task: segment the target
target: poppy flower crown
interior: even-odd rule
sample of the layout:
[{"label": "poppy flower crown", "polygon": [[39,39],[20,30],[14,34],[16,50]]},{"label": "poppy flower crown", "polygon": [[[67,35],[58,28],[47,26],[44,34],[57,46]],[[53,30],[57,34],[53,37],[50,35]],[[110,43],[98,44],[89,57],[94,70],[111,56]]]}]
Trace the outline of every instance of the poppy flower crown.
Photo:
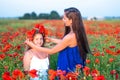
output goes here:
[{"label": "poppy flower crown", "polygon": [[35,25],[32,30],[28,31],[27,31],[26,35],[28,36],[26,37],[30,39],[28,40],[33,40],[33,35],[35,34],[36,30],[40,32],[39,33],[43,35],[44,37],[45,35],[45,29],[43,25],[41,24],[35,24]]}]

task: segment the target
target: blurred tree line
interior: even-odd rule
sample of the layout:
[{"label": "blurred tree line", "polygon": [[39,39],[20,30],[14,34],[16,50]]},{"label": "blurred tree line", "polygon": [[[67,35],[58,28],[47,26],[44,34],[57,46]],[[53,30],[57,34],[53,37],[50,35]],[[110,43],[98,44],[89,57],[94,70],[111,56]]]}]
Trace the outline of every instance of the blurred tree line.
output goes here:
[{"label": "blurred tree line", "polygon": [[61,19],[61,16],[55,11],[51,11],[51,13],[50,14],[46,13],[41,13],[38,15],[34,12],[30,13],[26,13],[21,17],[18,18],[21,19]]}]

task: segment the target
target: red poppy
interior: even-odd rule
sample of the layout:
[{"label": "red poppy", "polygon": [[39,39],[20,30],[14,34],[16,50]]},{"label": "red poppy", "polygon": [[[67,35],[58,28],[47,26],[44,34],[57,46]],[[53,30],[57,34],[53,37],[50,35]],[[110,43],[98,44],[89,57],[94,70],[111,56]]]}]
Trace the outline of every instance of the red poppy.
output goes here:
[{"label": "red poppy", "polygon": [[11,77],[9,72],[4,72],[2,76],[2,79],[5,80],[13,80],[12,77]]},{"label": "red poppy", "polygon": [[10,50],[9,49],[13,46],[12,45],[8,43],[9,44],[6,44],[2,50],[2,52],[6,52]]},{"label": "red poppy", "polygon": [[100,61],[97,57],[95,60],[95,64],[96,62],[97,64],[101,62]]},{"label": "red poppy", "polygon": [[24,76],[23,72],[18,69],[15,69],[12,73],[12,77],[15,79],[20,78],[20,79],[24,78]]},{"label": "red poppy", "polygon": [[2,43],[5,43],[9,40],[7,38],[3,38],[2,41]]},{"label": "red poppy", "polygon": [[96,56],[100,56],[100,52],[97,52],[92,55]]},{"label": "red poppy", "polygon": [[5,54],[0,54],[0,60],[3,60],[5,58]]},{"label": "red poppy", "polygon": [[80,68],[78,69],[82,68],[82,65],[81,64],[77,64],[76,67],[76,68]]},{"label": "red poppy", "polygon": [[14,38],[15,37],[19,35],[19,32],[15,32],[14,34]]},{"label": "red poppy", "polygon": [[69,72],[69,74],[68,72],[66,76],[67,80],[78,80],[77,77],[78,76],[74,73],[72,72]]},{"label": "red poppy", "polygon": [[35,30],[33,29],[31,30],[26,33],[27,37],[31,40],[33,40],[33,36],[35,32]]},{"label": "red poppy", "polygon": [[86,59],[86,64],[90,64],[90,60],[88,59]]},{"label": "red poppy", "polygon": [[8,66],[4,66],[4,68],[7,72],[8,69]]},{"label": "red poppy", "polygon": [[114,46],[109,46],[109,48],[113,48],[112,49],[116,47]]},{"label": "red poppy", "polygon": [[14,47],[16,48],[14,49],[20,50],[21,46],[20,45],[18,45]]},{"label": "red poppy", "polygon": [[43,34],[45,34],[45,30],[44,26],[40,26],[39,28],[39,32]]},{"label": "red poppy", "polygon": [[94,69],[91,71],[91,75],[94,77],[99,75],[100,74],[98,70],[96,69]]},{"label": "red poppy", "polygon": [[34,28],[35,26],[35,28],[39,28],[40,24],[35,24]]},{"label": "red poppy", "polygon": [[33,78],[38,77],[37,72],[37,70],[33,69],[29,71],[28,74]]},{"label": "red poppy", "polygon": [[104,56],[104,52],[103,51],[101,55]]},{"label": "red poppy", "polygon": [[92,79],[94,80],[106,80],[104,76],[102,75],[98,76],[97,76]]},{"label": "red poppy", "polygon": [[20,55],[16,52],[12,54],[14,55],[13,56],[14,58],[19,56]]},{"label": "red poppy", "polygon": [[120,54],[120,49],[115,52],[118,54]]},{"label": "red poppy", "polygon": [[108,49],[105,49],[106,53],[110,54],[111,55],[116,55],[116,52],[113,51]]},{"label": "red poppy", "polygon": [[57,75],[57,72],[54,70],[51,69],[48,71],[49,77],[50,80],[54,80]]},{"label": "red poppy", "polygon": [[116,76],[116,80],[118,80],[119,76],[119,74],[117,72],[115,78]]},{"label": "red poppy", "polygon": [[114,61],[114,59],[113,58],[109,58],[109,61],[110,63]]},{"label": "red poppy", "polygon": [[57,75],[62,75],[66,74],[66,72],[61,70],[57,70]]},{"label": "red poppy", "polygon": [[57,76],[61,79],[59,80],[64,80],[65,78],[66,71],[58,70],[57,71]]},{"label": "red poppy", "polygon": [[39,32],[43,34],[45,34],[45,29],[43,25],[41,24],[35,24],[34,28],[40,29],[39,30]]},{"label": "red poppy", "polygon": [[111,70],[110,73],[112,75],[116,74],[118,72],[115,70]]},{"label": "red poppy", "polygon": [[85,75],[88,76],[90,73],[90,68],[86,66],[83,68],[83,70]]}]

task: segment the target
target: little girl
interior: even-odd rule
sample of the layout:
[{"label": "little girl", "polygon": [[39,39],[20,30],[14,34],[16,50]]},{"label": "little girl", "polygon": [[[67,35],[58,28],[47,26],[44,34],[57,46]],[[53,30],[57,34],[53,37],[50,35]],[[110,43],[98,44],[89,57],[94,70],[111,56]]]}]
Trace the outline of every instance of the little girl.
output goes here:
[{"label": "little girl", "polygon": [[[48,66],[49,68],[49,63],[48,54],[46,54],[42,52],[37,51],[37,50],[32,48],[27,45],[27,50],[26,50],[24,55],[23,62],[24,71],[29,71],[33,69],[37,70],[37,73],[38,77],[32,78],[29,79],[31,80],[48,80],[47,74]],[[31,30],[32,31],[27,32],[27,37],[29,37],[29,38],[35,45],[40,47],[41,45],[41,47],[44,46],[45,40],[45,33],[43,29],[45,29],[43,27],[41,28],[40,26],[36,28]]]}]

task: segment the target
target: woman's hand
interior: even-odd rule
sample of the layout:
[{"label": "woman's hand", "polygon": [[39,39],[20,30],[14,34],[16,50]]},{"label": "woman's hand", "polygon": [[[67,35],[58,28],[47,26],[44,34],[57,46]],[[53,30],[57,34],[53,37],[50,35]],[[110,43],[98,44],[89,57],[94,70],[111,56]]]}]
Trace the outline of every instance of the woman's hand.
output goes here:
[{"label": "woman's hand", "polygon": [[45,37],[45,41],[49,43],[50,41],[51,43],[51,38],[49,37]]},{"label": "woman's hand", "polygon": [[46,39],[46,42],[50,42],[57,43],[57,44],[61,42],[61,39],[57,39],[48,37],[44,38]]},{"label": "woman's hand", "polygon": [[26,39],[24,43],[27,44],[29,44],[30,40],[28,39]]}]

